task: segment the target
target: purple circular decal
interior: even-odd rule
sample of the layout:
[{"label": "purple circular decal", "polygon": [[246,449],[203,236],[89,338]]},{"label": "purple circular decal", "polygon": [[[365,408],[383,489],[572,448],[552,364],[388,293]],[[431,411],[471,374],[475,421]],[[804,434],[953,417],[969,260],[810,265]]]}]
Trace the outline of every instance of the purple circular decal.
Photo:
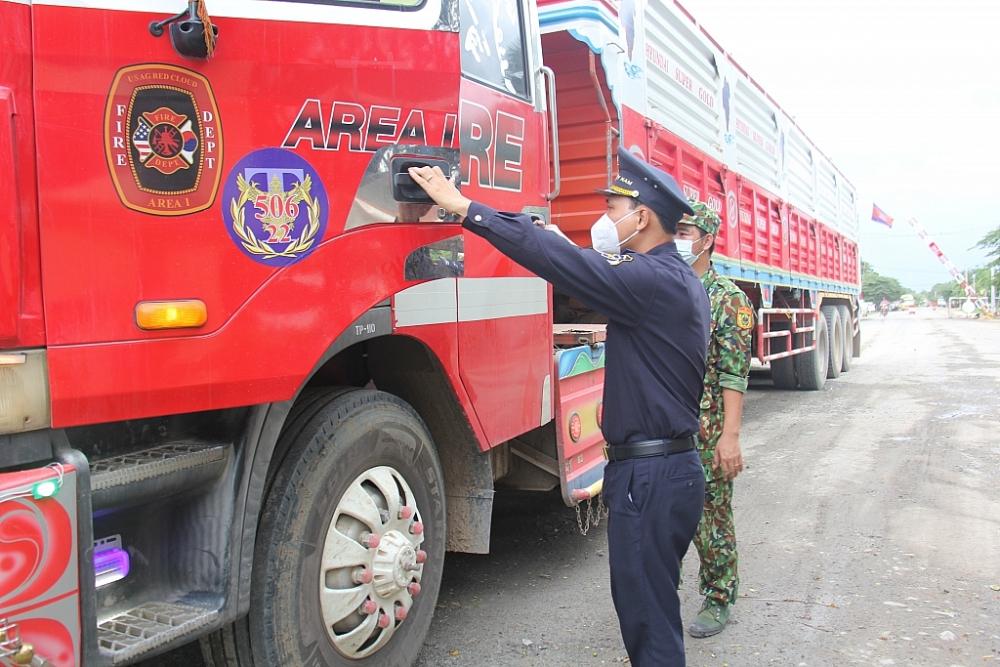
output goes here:
[{"label": "purple circular decal", "polygon": [[229,173],[223,192],[223,217],[230,237],[245,254],[260,263],[278,267],[290,265],[305,258],[321,243],[326,229],[328,209],[328,199],[317,172],[305,159],[287,149],[267,148],[254,151],[244,156]]}]

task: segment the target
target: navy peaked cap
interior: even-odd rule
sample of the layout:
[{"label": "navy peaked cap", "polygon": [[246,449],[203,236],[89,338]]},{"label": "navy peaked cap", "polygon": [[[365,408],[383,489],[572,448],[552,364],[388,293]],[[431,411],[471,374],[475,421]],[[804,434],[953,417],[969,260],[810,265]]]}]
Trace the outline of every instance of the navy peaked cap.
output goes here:
[{"label": "navy peaked cap", "polygon": [[676,225],[684,215],[693,215],[694,212],[680,187],[674,178],[665,172],[650,165],[641,158],[620,146],[618,150],[619,172],[610,188],[598,191],[607,196],[624,196],[633,198],[652,209],[656,212],[667,229],[676,231]]}]

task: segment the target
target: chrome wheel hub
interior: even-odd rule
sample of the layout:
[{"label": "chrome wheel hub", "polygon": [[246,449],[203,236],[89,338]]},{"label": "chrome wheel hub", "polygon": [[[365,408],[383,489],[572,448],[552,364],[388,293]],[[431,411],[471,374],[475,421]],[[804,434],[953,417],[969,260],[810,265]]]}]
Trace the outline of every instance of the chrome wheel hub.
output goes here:
[{"label": "chrome wheel hub", "polygon": [[387,465],[365,471],[350,484],[336,507],[325,537],[319,575],[319,595],[322,617],[330,640],[339,653],[350,659],[363,659],[384,647],[407,617],[420,588],[426,554],[419,548],[424,539],[423,526],[413,493],[400,473]]}]

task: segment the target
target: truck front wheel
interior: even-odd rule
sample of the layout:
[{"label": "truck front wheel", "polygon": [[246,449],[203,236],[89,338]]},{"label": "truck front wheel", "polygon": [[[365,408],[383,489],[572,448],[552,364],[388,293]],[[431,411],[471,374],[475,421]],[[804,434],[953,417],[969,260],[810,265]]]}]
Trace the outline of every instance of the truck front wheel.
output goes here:
[{"label": "truck front wheel", "polygon": [[293,440],[268,494],[257,538],[248,629],[210,643],[205,653],[227,653],[225,664],[260,667],[275,665],[378,666],[410,665],[416,660],[430,624],[440,586],[445,546],[445,502],[441,466],[428,430],[417,414],[403,400],[379,391],[357,390],[337,394],[317,411],[307,410],[298,415],[306,424],[290,424],[284,431]]}]

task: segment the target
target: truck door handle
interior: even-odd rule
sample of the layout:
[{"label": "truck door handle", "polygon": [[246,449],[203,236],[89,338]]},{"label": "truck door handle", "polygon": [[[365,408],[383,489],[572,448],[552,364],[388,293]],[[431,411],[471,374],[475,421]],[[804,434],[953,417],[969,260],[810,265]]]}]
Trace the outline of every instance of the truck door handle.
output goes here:
[{"label": "truck door handle", "polygon": [[413,179],[408,172],[410,167],[435,166],[440,167],[446,178],[450,179],[452,175],[451,165],[447,160],[430,157],[401,156],[391,159],[390,168],[392,176],[392,193],[395,201],[409,203],[435,203]]}]

